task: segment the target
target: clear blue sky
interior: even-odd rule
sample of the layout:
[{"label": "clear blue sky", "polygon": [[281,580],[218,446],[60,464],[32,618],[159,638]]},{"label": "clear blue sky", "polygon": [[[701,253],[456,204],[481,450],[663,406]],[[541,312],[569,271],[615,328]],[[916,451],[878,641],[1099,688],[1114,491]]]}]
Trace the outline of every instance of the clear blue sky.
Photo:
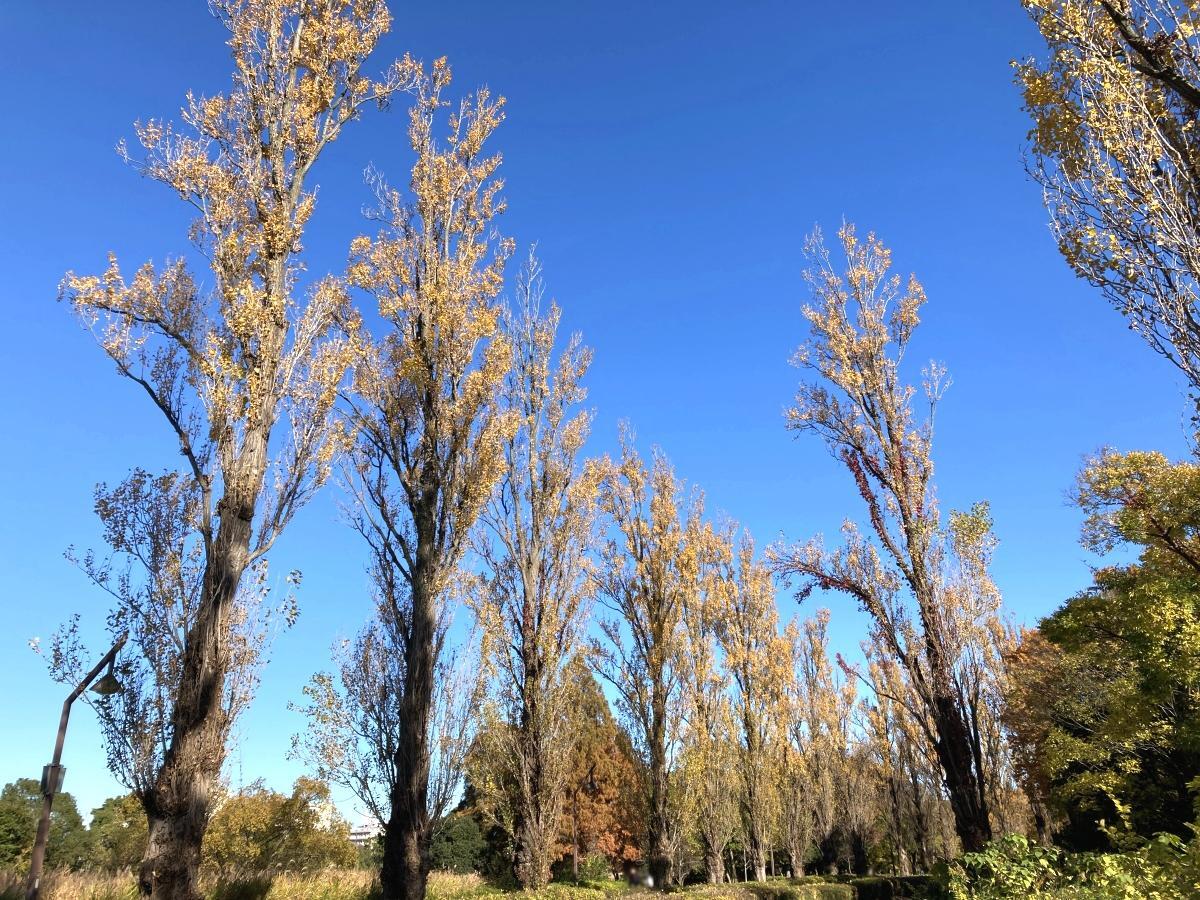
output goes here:
[{"label": "clear blue sky", "polygon": [[[460,91],[485,83],[509,99],[508,119],[498,134],[510,204],[503,227],[521,242],[538,241],[550,290],[597,353],[590,381],[597,453],[613,449],[618,419],[630,418],[644,447],[661,444],[684,477],[706,489],[710,504],[749,525],[760,542],[836,532],[844,516],[860,514],[851,482],[813,438],[792,439],[780,417],[799,377],[786,361],[803,336],[802,238],[817,223],[832,234],[843,217],[875,230],[894,248],[898,269],[918,273],[930,296],[912,358],[944,360],[955,381],[940,414],[937,471],[943,505],[958,508],[988,497],[1001,543],[994,570],[1013,616],[1030,623],[1088,582],[1090,558],[1076,544],[1079,516],[1064,499],[1082,456],[1104,444],[1184,454],[1185,399],[1174,371],[1134,338],[1096,292],[1074,279],[1052,245],[1038,191],[1022,171],[1025,122],[1008,62],[1037,50],[1036,35],[1015,0],[1002,2],[498,3],[393,4],[396,24],[376,58],[379,66],[402,52],[451,58]],[[5,3],[0,10],[0,88],[6,128],[0,146],[0,294],[7,328],[0,357],[4,423],[0,431],[0,672],[0,782],[37,774],[48,759],[63,694],[25,644],[79,610],[94,633],[106,611],[102,598],[61,556],[67,545],[100,546],[90,498],[95,482],[119,480],[132,464],[155,468],[178,463],[163,424],[53,298],[65,270],[99,271],[110,248],[129,266],[185,250],[186,209],[163,188],[141,181],[112,151],[136,118],[175,116],[186,89],[212,93],[227,85],[227,49],[203,2]],[[312,671],[325,665],[331,640],[356,631],[369,609],[361,546],[337,520],[335,495],[328,492],[301,514],[273,557],[274,571],[304,570],[301,621],[279,639],[257,703],[244,719],[228,773],[286,788],[301,768],[283,757],[300,720],[286,709]],[[371,161],[401,182],[408,165],[400,110],[349,128],[319,165],[320,201],[307,238],[312,272],[340,269],[368,198],[360,172]],[[67,783],[85,812],[118,790],[103,768],[92,712],[79,707],[66,747]],[[835,597],[833,636],[838,649],[852,651],[863,632],[863,620]],[[781,592],[785,619],[797,605]]]}]

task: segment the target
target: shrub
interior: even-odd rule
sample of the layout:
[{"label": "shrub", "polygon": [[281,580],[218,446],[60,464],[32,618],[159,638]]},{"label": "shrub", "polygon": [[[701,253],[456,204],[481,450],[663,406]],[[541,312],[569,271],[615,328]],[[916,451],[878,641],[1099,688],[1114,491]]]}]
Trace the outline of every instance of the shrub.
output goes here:
[{"label": "shrub", "polygon": [[1066,853],[1060,850],[1032,845],[1021,835],[1009,835],[977,853],[967,854],[949,866],[950,893],[954,900],[1026,900],[1030,898],[1085,900],[1175,900],[1179,898],[1200,896],[1200,840],[1195,839],[1187,845],[1174,835],[1160,835],[1135,852],[1099,854],[1095,853]]},{"label": "shrub", "polygon": [[604,854],[592,853],[581,859],[579,867],[579,882],[612,882],[612,869],[608,859]]},{"label": "shrub", "polygon": [[940,900],[948,896],[946,887],[939,879],[928,875],[918,876],[871,876],[854,878],[849,884],[855,889],[857,900]]}]

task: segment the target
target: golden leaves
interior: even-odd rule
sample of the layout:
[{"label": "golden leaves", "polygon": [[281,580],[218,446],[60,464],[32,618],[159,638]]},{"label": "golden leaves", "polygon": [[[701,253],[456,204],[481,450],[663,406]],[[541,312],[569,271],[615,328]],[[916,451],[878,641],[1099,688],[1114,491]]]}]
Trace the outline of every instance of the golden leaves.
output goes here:
[{"label": "golden leaves", "polygon": [[[409,182],[411,197],[389,186],[377,172],[370,175],[386,226],[374,237],[361,236],[352,241],[348,282],[370,294],[387,326],[386,333],[367,341],[355,370],[353,419],[359,432],[354,464],[364,504],[377,506],[389,524],[380,532],[385,544],[404,560],[402,576],[441,585],[456,567],[470,532],[505,468],[504,445],[518,422],[498,405],[499,392],[511,364],[509,341],[501,329],[499,295],[512,242],[492,235],[493,220],[503,206],[493,200],[500,181],[492,177],[499,160],[482,166],[456,152],[463,131],[473,134],[477,151],[500,120],[494,104],[483,96],[450,121],[448,140],[435,137],[435,120],[445,106],[441,94],[451,80],[445,60],[437,60],[429,73],[406,57],[405,66],[415,97],[408,130],[415,155]],[[417,573],[418,544],[424,572]],[[377,483],[367,482],[370,472],[377,473]]]},{"label": "golden leaves", "polygon": [[[334,401],[348,365],[357,352],[355,336],[338,336],[339,323],[356,327],[345,306],[345,290],[333,280],[319,281],[304,304],[293,296],[299,272],[300,237],[313,212],[315,194],[305,186],[312,163],[368,93],[380,99],[403,86],[404,65],[378,84],[364,81],[358,70],[389,20],[383,3],[341,0],[316,6],[278,0],[223,0],[211,6],[228,28],[235,66],[231,91],[207,98],[188,93],[180,125],[151,120],[135,126],[145,157],[133,163],[142,174],[167,186],[198,211],[188,235],[210,263],[212,290],[200,291],[183,261],[141,267],[127,283],[114,257],[102,277],[67,274],[61,290],[125,376],[138,383],[168,420],[206,498],[201,527],[210,537],[222,500],[209,494],[219,487],[244,517],[255,517],[255,549],[233,567],[238,569],[266,550],[294,512],[325,479],[345,436],[333,420]],[[316,79],[327,93],[315,106],[303,100],[305,79]],[[271,443],[278,418],[287,417],[288,437],[282,448]]]},{"label": "golden leaves", "polygon": [[1092,0],[1042,0],[1024,3],[1046,40],[1047,56],[1015,66],[1031,119],[1032,174],[1041,183],[1060,251],[1077,274],[1095,284],[1153,348],[1179,366],[1193,384],[1200,383],[1200,351],[1192,331],[1200,268],[1195,251],[1193,212],[1200,189],[1197,175],[1200,153],[1194,113],[1200,97],[1200,67],[1197,63],[1197,9],[1171,0],[1161,0],[1128,6]]}]

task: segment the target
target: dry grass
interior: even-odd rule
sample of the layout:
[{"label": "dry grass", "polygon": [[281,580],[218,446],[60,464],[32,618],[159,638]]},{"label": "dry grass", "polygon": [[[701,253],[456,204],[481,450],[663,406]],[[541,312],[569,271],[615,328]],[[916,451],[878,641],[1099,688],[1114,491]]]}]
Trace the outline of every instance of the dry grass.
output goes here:
[{"label": "dry grass", "polygon": [[[301,873],[265,874],[226,881],[201,880],[207,900],[379,900],[378,879],[373,871],[343,869]],[[610,896],[620,892],[629,900],[663,896],[655,892],[628,889],[622,881],[599,884],[553,884],[538,892],[508,892],[489,883],[478,875],[437,872],[430,874],[427,900],[479,900],[511,894],[523,900],[616,900]],[[736,884],[695,886],[677,896],[701,900],[846,900],[855,894],[848,885],[782,883],[768,885]],[[42,900],[139,900],[133,874],[50,872],[43,881]],[[0,900],[24,900],[24,874],[0,870]]]},{"label": "dry grass", "polygon": [[707,900],[853,900],[857,893],[851,885],[827,883],[805,883],[777,881],[757,883],[753,882],[695,886],[687,889],[688,897],[701,897]]},{"label": "dry grass", "polygon": [[[43,876],[40,894],[41,900],[136,900],[137,895],[136,882],[132,874],[110,874],[87,872],[52,871]],[[3,869],[0,873],[0,900],[23,900],[26,874]]]},{"label": "dry grass", "polygon": [[[361,870],[347,869],[300,873],[266,874],[229,881],[202,879],[202,887],[209,900],[373,900],[378,894],[376,873]],[[41,900],[138,900],[135,877],[129,873],[110,874],[95,872],[61,872],[51,871],[43,878]],[[0,869],[0,900],[22,900],[24,893],[24,873]]]},{"label": "dry grass", "polygon": [[[377,900],[379,894],[377,873],[363,870],[342,869],[302,873],[263,874],[228,880],[202,879],[201,886],[208,900]],[[42,900],[139,900],[133,874],[108,874],[96,872],[49,872],[44,879],[41,894]],[[465,900],[501,895],[507,892],[490,884],[477,874],[435,872],[430,875],[427,895],[430,900]],[[522,894],[523,900],[604,900],[605,891],[583,886],[553,885],[541,892]],[[0,900],[24,900],[24,873],[0,869]]]}]

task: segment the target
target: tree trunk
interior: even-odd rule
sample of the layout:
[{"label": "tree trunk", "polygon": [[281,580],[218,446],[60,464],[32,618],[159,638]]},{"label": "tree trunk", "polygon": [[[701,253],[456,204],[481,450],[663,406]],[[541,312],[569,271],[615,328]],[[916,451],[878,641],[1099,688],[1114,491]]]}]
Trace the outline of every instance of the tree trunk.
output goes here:
[{"label": "tree trunk", "polygon": [[669,839],[670,821],[668,803],[668,778],[666,734],[667,698],[661,675],[656,679],[653,707],[653,721],[650,728],[649,805],[648,840],[648,869],[656,889],[663,889],[668,886],[671,870],[671,860],[669,850]]},{"label": "tree trunk", "polygon": [[992,834],[984,787],[974,765],[969,732],[955,697],[942,695],[935,697],[934,717],[937,734],[936,751],[942,768],[948,795],[954,817],[956,832],[966,852],[979,852],[991,840]]},{"label": "tree trunk", "polygon": [[754,840],[751,850],[751,861],[753,868],[755,881],[761,882],[766,880],[766,863],[762,845],[760,841]]},{"label": "tree trunk", "polygon": [[525,577],[526,594],[523,606],[522,641],[524,661],[522,707],[518,735],[520,762],[518,802],[514,822],[514,874],[519,884],[527,890],[539,890],[550,882],[552,830],[556,824],[559,803],[547,781],[547,757],[549,752],[543,730],[542,690],[544,686],[543,667],[536,626],[536,597],[529,586],[534,576],[528,573]]},{"label": "tree trunk", "polygon": [[851,871],[859,875],[868,875],[872,874],[866,841],[866,836],[860,828],[853,828],[850,830],[849,841],[851,856],[850,863]]},{"label": "tree trunk", "polygon": [[908,852],[905,844],[905,839],[900,787],[894,767],[889,773],[887,778],[890,806],[892,834],[894,849],[894,874],[906,876],[911,874],[911,865]]},{"label": "tree trunk", "polygon": [[433,697],[435,617],[431,572],[433,548],[432,509],[427,514],[417,511],[417,561],[411,586],[412,609],[409,635],[405,651],[406,670],[401,701],[399,739],[395,757],[396,782],[391,797],[391,814],[384,831],[381,882],[383,900],[425,900],[429,861],[428,787],[430,768],[428,733]]},{"label": "tree trunk", "polygon": [[[149,836],[138,877],[139,893],[154,900],[200,900],[197,879],[201,848],[208,821],[211,789],[223,766],[228,723],[224,701],[227,664],[227,607],[232,603],[247,564],[256,491],[239,498],[229,492],[218,505],[220,520],[217,536],[208,551],[201,596],[194,621],[185,638],[180,680],[172,713],[172,739],[152,788],[143,801],[148,816]],[[265,442],[250,434],[246,436],[245,455],[251,461],[265,455]]]},{"label": "tree trunk", "polygon": [[671,862],[667,839],[669,823],[665,807],[665,791],[661,799],[655,798],[655,807],[651,814],[650,830],[648,836],[648,869],[655,888],[662,889],[668,886],[671,870]]},{"label": "tree trunk", "polygon": [[572,791],[572,863],[573,879],[577,882],[579,878],[579,851],[578,828],[578,787]]},{"label": "tree trunk", "polygon": [[[752,820],[748,823],[747,834],[749,849],[749,861],[754,873],[754,881],[766,881],[766,856],[764,842],[757,822]],[[748,811],[748,815],[754,815],[753,811]]]},{"label": "tree trunk", "polygon": [[759,811],[760,801],[755,782],[755,773],[743,770],[743,780],[745,787],[742,812],[745,835],[749,853],[749,864],[753,869],[755,881],[766,881],[766,867],[764,846],[759,819]]},{"label": "tree trunk", "polygon": [[192,900],[201,896],[196,881],[199,865],[204,823],[182,816],[150,816],[149,822],[148,844],[138,872],[138,889],[143,896],[171,900]]},{"label": "tree trunk", "polygon": [[[528,817],[518,817],[514,824],[514,874],[523,888],[530,890],[537,890],[546,886],[550,880],[550,867],[551,863],[548,831],[541,824],[545,818],[536,811]],[[573,858],[576,880],[578,880],[577,853]]]},{"label": "tree trunk", "polygon": [[1050,847],[1052,842],[1045,805],[1035,790],[1029,792],[1031,810],[1033,817],[1038,843],[1044,847]]},{"label": "tree trunk", "polygon": [[704,860],[708,884],[722,884],[725,879],[725,869],[723,855],[720,849],[716,848],[711,840],[705,838],[704,843]]},{"label": "tree trunk", "polygon": [[804,877],[805,873],[805,852],[807,848],[801,846],[798,841],[793,841],[788,844],[787,850],[791,868],[791,877],[798,878]]}]

